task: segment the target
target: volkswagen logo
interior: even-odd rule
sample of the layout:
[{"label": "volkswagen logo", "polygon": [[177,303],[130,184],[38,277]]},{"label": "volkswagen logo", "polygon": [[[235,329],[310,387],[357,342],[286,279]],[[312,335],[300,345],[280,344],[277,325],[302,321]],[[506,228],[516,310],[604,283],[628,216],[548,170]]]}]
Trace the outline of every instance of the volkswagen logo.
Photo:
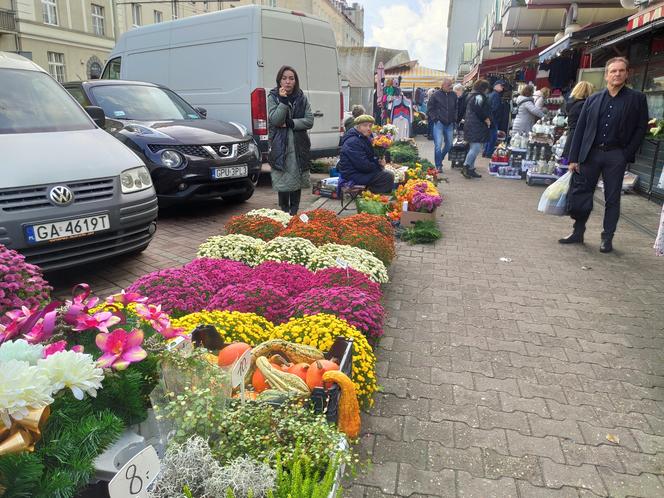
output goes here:
[{"label": "volkswagen logo", "polygon": [[229,156],[231,154],[231,150],[228,146],[222,145],[218,149],[220,156],[225,157]]},{"label": "volkswagen logo", "polygon": [[48,195],[51,202],[58,206],[67,206],[71,204],[74,200],[74,195],[72,191],[66,186],[55,186],[50,190]]}]

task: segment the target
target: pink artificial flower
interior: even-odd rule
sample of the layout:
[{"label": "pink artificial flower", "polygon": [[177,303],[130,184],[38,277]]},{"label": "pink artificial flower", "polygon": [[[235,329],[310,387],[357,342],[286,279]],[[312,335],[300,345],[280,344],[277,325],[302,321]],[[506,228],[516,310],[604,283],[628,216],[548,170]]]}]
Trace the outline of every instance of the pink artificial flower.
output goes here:
[{"label": "pink artificial flower", "polygon": [[154,305],[136,304],[136,313],[153,327],[156,331],[160,332],[164,329],[170,327],[170,319],[169,315],[161,310],[161,305]]},{"label": "pink artificial flower", "polygon": [[24,334],[24,337],[27,342],[31,344],[37,344],[45,341],[49,339],[52,335],[52,328],[46,327],[44,319],[40,318],[34,325],[29,332]]},{"label": "pink artificial flower", "polygon": [[123,289],[121,292],[110,296],[106,298],[106,303],[111,304],[119,304],[126,305],[132,303],[143,303],[147,302],[148,298],[141,295],[141,294],[134,292],[127,292]]},{"label": "pink artificial flower", "polygon": [[66,341],[62,340],[51,344],[45,347],[43,351],[43,357],[45,358],[53,354],[60,352],[65,351],[67,345]]},{"label": "pink artificial flower", "polygon": [[102,332],[108,333],[109,332],[108,328],[121,322],[121,318],[111,312],[105,311],[107,312],[99,312],[93,315],[84,314],[80,315],[76,318],[76,324],[73,330],[82,331],[96,328],[97,329]]},{"label": "pink artificial flower", "polygon": [[117,329],[109,333],[101,333],[96,336],[96,343],[100,350],[104,353],[97,361],[98,365],[103,368],[113,368],[117,370],[124,370],[132,363],[142,361],[147,355],[146,351],[141,347],[144,335],[141,329],[134,329],[130,332],[121,329]]},{"label": "pink artificial flower", "polygon": [[[68,300],[64,303],[68,309],[64,316],[64,320],[68,323],[72,325],[76,324],[82,315],[87,315],[90,309],[95,307],[99,301],[99,298],[95,297],[88,299],[90,292],[90,287],[86,284],[79,284],[74,287],[72,300]],[[80,288],[81,292],[77,294]]]},{"label": "pink artificial flower", "polygon": [[187,336],[185,329],[181,328],[177,328],[173,327],[169,324],[168,326],[161,329],[156,329],[158,333],[162,336],[167,340],[182,336]]},{"label": "pink artificial flower", "polygon": [[7,326],[0,326],[0,343],[13,338],[14,337],[19,334],[21,328],[31,317],[37,310],[37,308],[30,309],[23,305],[20,309],[10,310],[4,315],[12,321]]},{"label": "pink artificial flower", "polygon": [[84,346],[80,345],[76,345],[72,347],[71,350],[72,351],[79,353],[83,353],[84,351]]}]

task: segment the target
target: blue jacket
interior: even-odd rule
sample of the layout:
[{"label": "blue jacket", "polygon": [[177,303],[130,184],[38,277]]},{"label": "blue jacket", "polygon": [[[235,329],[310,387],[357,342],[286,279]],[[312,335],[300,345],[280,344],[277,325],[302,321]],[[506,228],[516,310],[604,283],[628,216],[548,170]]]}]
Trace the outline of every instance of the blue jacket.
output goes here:
[{"label": "blue jacket", "polygon": [[490,109],[491,128],[496,129],[499,122],[502,109],[502,99],[501,94],[495,91],[490,92],[488,96],[488,102]]},{"label": "blue jacket", "polygon": [[337,166],[339,173],[343,180],[352,182],[357,185],[367,185],[381,169],[371,144],[371,140],[361,134],[353,127],[343,136],[340,154],[340,158]]}]

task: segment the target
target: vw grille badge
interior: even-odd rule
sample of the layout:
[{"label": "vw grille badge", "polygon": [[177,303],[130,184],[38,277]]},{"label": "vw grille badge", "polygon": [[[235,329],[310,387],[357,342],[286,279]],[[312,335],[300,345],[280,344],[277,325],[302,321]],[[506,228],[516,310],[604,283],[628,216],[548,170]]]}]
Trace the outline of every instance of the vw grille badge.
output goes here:
[{"label": "vw grille badge", "polygon": [[228,147],[224,145],[221,145],[218,150],[221,157],[228,157],[231,153],[231,149]]},{"label": "vw grille badge", "polygon": [[55,186],[50,190],[48,195],[51,202],[56,205],[64,207],[69,205],[73,203],[74,199],[74,195],[72,191],[66,186]]}]

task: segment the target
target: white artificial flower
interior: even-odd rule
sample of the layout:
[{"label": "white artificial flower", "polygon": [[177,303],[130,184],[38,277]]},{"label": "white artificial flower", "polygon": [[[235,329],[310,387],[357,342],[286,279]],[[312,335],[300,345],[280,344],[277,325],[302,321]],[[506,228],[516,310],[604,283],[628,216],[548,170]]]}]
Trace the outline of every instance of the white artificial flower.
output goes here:
[{"label": "white artificial flower", "polygon": [[53,391],[51,381],[46,372],[38,366],[34,366],[25,361],[11,359],[2,363],[0,370],[0,419],[8,429],[11,425],[10,417],[19,420],[27,416],[29,410],[43,408],[53,402],[51,395]]},{"label": "white artificial flower", "polygon": [[0,345],[0,364],[1,364],[10,360],[15,360],[28,362],[31,365],[36,365],[38,360],[42,358],[44,347],[38,344],[32,345],[22,339],[11,341],[7,341]]},{"label": "white artificial flower", "polygon": [[274,220],[286,226],[287,226],[290,221],[292,217],[287,213],[283,211],[274,209],[261,208],[250,211],[245,215],[250,216],[259,216],[269,218]]},{"label": "white artificial flower", "polygon": [[51,381],[54,393],[66,388],[71,390],[76,399],[82,400],[86,393],[95,398],[98,391],[102,386],[102,381],[104,377],[103,369],[97,367],[92,356],[88,354],[79,353],[72,351],[61,351],[39,361],[37,366],[45,371]]}]

